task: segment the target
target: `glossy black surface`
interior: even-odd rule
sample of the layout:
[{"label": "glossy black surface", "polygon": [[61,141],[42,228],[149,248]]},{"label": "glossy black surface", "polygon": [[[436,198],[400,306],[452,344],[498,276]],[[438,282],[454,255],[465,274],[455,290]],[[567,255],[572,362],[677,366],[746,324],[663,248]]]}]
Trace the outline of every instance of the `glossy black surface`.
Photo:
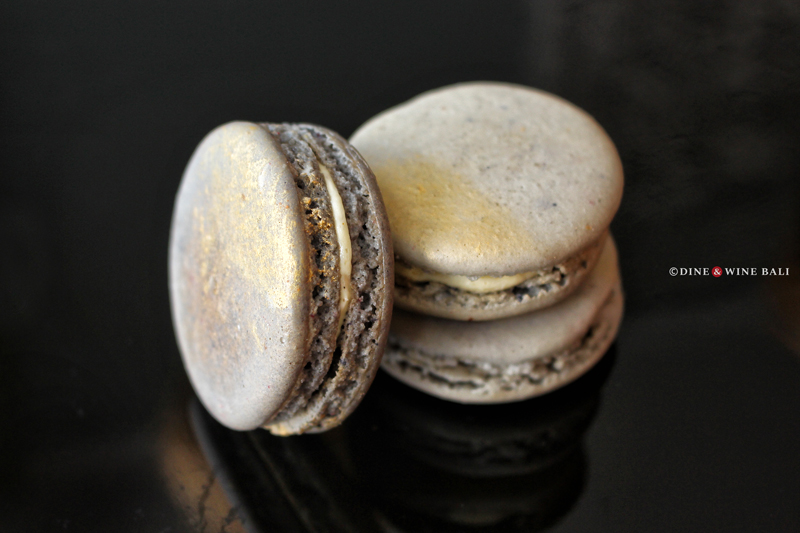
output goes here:
[{"label": "glossy black surface", "polygon": [[[800,9],[791,2],[549,2],[312,3],[136,4],[4,2],[0,8],[0,111],[0,531],[550,531],[555,532],[800,531],[800,75]],[[217,124],[235,119],[316,122],[348,135],[370,116],[425,90],[461,80],[507,80],[550,90],[593,113],[617,144],[627,173],[625,195],[614,225],[627,297],[626,317],[614,348],[599,368],[561,392],[512,406],[469,408],[433,400],[380,376],[364,403],[345,425],[327,434],[279,439],[265,432],[235,433],[220,427],[193,401],[174,342],[166,290],[166,250],[172,202],[183,167],[200,138]],[[669,276],[670,267],[756,267],[759,276]],[[761,268],[789,268],[788,276],[763,276]]]}]

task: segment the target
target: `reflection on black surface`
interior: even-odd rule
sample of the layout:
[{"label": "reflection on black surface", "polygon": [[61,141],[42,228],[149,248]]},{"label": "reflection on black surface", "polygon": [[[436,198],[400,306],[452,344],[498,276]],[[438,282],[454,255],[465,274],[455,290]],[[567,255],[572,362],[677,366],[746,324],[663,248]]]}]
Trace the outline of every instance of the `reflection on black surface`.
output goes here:
[{"label": "reflection on black surface", "polygon": [[247,433],[232,432],[219,425],[196,403],[193,407],[193,426],[221,484],[249,531],[382,531],[391,532],[460,531],[540,531],[557,522],[573,506],[582,492],[587,466],[581,440],[599,406],[601,388],[613,365],[614,347],[597,367],[576,382],[549,395],[519,403],[488,406],[467,406],[441,401],[407,387],[381,373],[357,412],[341,427],[323,434],[281,438],[260,430]]},{"label": "reflection on black surface", "polygon": [[228,533],[239,533],[245,531],[244,525],[247,521],[247,517],[243,510],[230,504],[228,496],[230,492],[225,485],[226,480],[219,475],[215,464],[210,464],[203,455],[210,455],[205,442],[198,443],[193,437],[191,428],[197,426],[196,419],[204,414],[194,400],[189,418],[185,412],[176,411],[165,413],[160,424],[156,439],[161,477],[174,505],[179,511],[187,531],[218,531]]},{"label": "reflection on black surface", "polygon": [[[766,295],[769,302],[771,331],[790,349],[800,356],[800,276],[792,276],[767,278]],[[800,257],[796,258],[788,258],[780,263],[791,272],[795,273],[800,272]]]}]

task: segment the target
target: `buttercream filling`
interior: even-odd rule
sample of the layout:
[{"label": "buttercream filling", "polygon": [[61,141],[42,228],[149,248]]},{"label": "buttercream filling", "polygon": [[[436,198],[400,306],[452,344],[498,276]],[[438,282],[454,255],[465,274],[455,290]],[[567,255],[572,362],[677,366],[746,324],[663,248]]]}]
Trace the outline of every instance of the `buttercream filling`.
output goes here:
[{"label": "buttercream filling", "polygon": [[470,276],[447,274],[426,271],[417,267],[395,262],[395,270],[398,275],[414,282],[435,282],[466,291],[480,294],[505,290],[513,287],[537,275],[537,272],[528,272],[507,276]]},{"label": "buttercream filling", "polygon": [[340,294],[338,331],[341,329],[351,297],[352,253],[352,246],[344,206],[339,192],[328,168],[320,163],[319,167],[324,179],[331,203],[334,227],[339,245],[340,277]]}]

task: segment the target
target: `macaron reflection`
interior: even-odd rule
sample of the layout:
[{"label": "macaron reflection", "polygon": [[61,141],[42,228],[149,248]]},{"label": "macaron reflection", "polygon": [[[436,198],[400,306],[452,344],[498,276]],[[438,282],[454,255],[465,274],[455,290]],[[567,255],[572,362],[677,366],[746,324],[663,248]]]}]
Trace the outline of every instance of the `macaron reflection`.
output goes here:
[{"label": "macaron reflection", "polygon": [[[374,397],[343,430],[348,430],[358,475],[365,493],[371,495],[383,531],[539,531],[553,524],[566,514],[581,494],[586,474],[586,462],[581,440],[594,417],[600,402],[600,390],[613,363],[613,353],[596,367],[572,385],[545,397],[502,406],[473,406],[456,404],[435,399],[386,379],[375,385]],[[369,453],[369,448],[381,450],[381,454]]]},{"label": "macaron reflection", "polygon": [[587,467],[581,441],[599,406],[601,389],[613,364],[613,349],[592,371],[568,386],[544,397],[502,406],[469,406],[442,401],[414,390],[381,373],[361,406],[342,426],[324,434],[279,439],[265,432],[238,433],[222,428],[206,415],[194,426],[220,474],[230,481],[224,485],[243,513],[251,518],[248,530],[323,531],[445,532],[450,531],[539,531],[555,523],[568,512],[582,493]]}]

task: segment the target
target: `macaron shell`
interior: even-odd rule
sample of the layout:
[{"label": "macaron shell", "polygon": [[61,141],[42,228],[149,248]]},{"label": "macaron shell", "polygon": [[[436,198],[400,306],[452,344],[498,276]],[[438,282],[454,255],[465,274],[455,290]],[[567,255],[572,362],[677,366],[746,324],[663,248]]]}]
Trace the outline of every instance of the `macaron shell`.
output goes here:
[{"label": "macaron shell", "polygon": [[223,424],[236,429],[254,429],[275,413],[295,390],[308,350],[309,252],[293,176],[273,138],[263,128],[251,123],[235,122],[218,127],[203,140],[188,163],[176,200],[169,251],[169,277],[173,319],[178,341],[189,377],[204,406]]},{"label": "macaron shell", "polygon": [[622,165],[612,141],[592,117],[572,104],[546,92],[515,85],[483,82],[461,84],[431,91],[374,117],[353,134],[351,141],[369,163],[376,176],[383,195],[392,229],[395,253],[410,265],[441,273],[473,276],[518,274],[552,266],[599,239],[613,218],[621,199],[623,182]]}]

